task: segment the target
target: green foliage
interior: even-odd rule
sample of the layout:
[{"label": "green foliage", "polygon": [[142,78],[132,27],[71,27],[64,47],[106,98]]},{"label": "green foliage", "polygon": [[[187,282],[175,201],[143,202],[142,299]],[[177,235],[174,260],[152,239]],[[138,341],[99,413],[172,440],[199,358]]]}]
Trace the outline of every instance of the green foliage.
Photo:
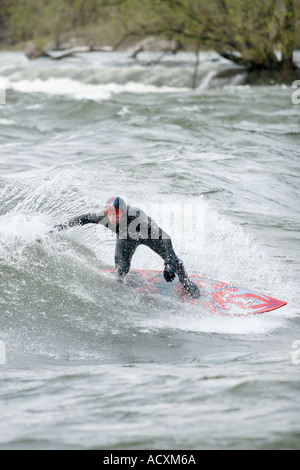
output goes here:
[{"label": "green foliage", "polygon": [[[292,52],[296,44],[296,19],[299,14],[299,0],[161,0],[140,0],[138,10],[151,10],[151,15],[147,16],[147,22],[140,22],[140,32],[151,33],[161,33],[184,40],[188,38],[194,42],[196,48],[211,47],[215,49],[222,55],[240,64],[245,65],[250,69],[276,69],[283,65],[287,67],[292,67]],[[281,49],[283,58],[281,64],[274,51],[276,45]]]},{"label": "green foliage", "polygon": [[[1,0],[0,11],[0,24],[8,26],[14,39],[25,41],[36,37],[49,36],[59,46],[62,34],[67,32],[71,33],[73,29],[98,24],[102,27],[108,25],[114,33],[116,43],[124,36],[135,35],[161,35],[179,40],[183,43],[191,45],[197,50],[210,47],[216,49],[220,54],[252,69],[266,68],[275,69],[282,65],[292,68],[292,55],[296,45],[300,46],[300,0],[34,0]],[[275,47],[282,51],[282,63],[280,64],[274,52]]]},{"label": "green foliage", "polygon": [[59,46],[60,35],[64,32],[69,31],[76,26],[82,26],[90,22],[99,16],[100,9],[102,2],[98,0],[35,0],[34,2],[30,0],[4,0],[6,4],[5,10],[2,4],[0,10],[0,19],[5,15],[13,38],[20,41],[24,41],[43,36],[51,36]]},{"label": "green foliage", "polygon": [[12,36],[16,40],[25,41],[41,35],[47,35],[57,30],[58,24],[63,22],[64,18],[64,11],[65,9],[63,0],[36,0],[33,2],[26,0],[10,0],[8,10],[9,24]]}]

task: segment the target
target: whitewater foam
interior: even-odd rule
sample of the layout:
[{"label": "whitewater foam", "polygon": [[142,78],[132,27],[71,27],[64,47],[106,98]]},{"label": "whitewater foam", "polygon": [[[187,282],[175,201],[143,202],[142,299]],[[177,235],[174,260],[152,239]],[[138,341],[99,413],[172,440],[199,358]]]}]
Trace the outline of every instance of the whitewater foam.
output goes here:
[{"label": "whitewater foam", "polygon": [[36,79],[35,80],[5,81],[6,89],[11,89],[23,93],[41,93],[54,96],[60,96],[77,100],[89,100],[98,101],[109,100],[113,94],[127,93],[138,94],[161,93],[179,93],[189,90],[185,88],[179,88],[164,86],[158,86],[134,82],[128,82],[124,84],[111,83],[105,84],[88,84],[68,78],[50,78],[46,80]]}]

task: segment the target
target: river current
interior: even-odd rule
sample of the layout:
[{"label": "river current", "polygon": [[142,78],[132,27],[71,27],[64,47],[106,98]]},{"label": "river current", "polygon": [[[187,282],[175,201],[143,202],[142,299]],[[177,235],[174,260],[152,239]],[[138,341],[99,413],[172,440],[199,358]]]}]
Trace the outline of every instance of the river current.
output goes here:
[{"label": "river current", "polygon": [[[247,85],[244,72],[212,52],[201,52],[197,88],[191,89],[195,56],[185,52],[156,61],[160,53],[141,53],[135,61],[124,52],[79,54],[59,61],[43,58],[30,62],[22,53],[0,53],[0,369],[0,449],[300,449],[300,331],[299,327],[300,229],[300,106],[292,97],[297,91],[288,85]],[[49,235],[52,226],[84,213],[100,211],[108,198],[116,194],[149,212],[172,234],[175,250],[189,272],[236,284],[288,302],[285,307],[269,313],[248,317],[225,317],[153,296],[141,296],[100,276],[98,270],[113,267],[115,237],[102,226],[88,225]],[[148,249],[139,247],[133,259],[133,268],[162,269],[162,260]],[[191,240],[178,222],[178,213],[188,218],[190,207],[196,208],[199,218]]]}]

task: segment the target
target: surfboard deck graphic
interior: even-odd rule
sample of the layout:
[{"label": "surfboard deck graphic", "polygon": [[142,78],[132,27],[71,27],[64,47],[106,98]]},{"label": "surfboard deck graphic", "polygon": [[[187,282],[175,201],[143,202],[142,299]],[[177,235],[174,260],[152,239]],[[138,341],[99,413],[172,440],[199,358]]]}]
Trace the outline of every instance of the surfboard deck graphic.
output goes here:
[{"label": "surfboard deck graphic", "polygon": [[[186,303],[201,306],[213,314],[233,315],[237,316],[259,314],[271,311],[282,307],[288,303],[280,300],[220,281],[208,279],[195,275],[189,275],[190,279],[200,288],[201,296],[199,299],[193,299],[187,294],[178,280],[175,280],[171,283],[167,283],[164,278],[162,271],[148,270],[135,270],[129,272],[125,279],[125,285],[135,289],[139,294],[159,295]],[[111,269],[99,271],[101,274],[110,278],[115,278],[114,271]]]}]

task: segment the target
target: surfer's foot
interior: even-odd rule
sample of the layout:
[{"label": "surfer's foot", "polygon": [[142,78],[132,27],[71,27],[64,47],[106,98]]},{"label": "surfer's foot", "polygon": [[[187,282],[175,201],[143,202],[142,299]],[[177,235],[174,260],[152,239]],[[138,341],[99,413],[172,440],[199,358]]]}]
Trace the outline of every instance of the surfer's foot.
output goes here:
[{"label": "surfer's foot", "polygon": [[116,279],[117,283],[125,284],[125,276],[116,275]]},{"label": "surfer's foot", "polygon": [[184,289],[187,293],[190,296],[195,299],[197,299],[201,296],[199,288],[190,280],[188,278],[183,284]]}]

